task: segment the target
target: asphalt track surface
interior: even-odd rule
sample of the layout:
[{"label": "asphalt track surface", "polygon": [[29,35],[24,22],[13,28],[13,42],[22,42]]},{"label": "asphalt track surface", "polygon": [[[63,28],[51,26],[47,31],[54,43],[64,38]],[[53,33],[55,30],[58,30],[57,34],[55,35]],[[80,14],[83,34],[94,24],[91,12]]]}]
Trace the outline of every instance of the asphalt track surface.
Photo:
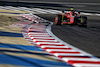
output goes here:
[{"label": "asphalt track surface", "polygon": [[100,6],[100,0],[41,0],[43,1],[39,0],[27,0],[29,1],[25,0],[0,0],[1,1],[8,1],[6,2],[0,2],[0,5],[6,5],[21,6],[26,6],[32,8],[32,7],[36,7],[45,9],[49,9],[64,10],[69,10],[70,7],[74,7],[76,11],[90,12],[88,13],[92,12],[93,13],[100,13],[100,8],[99,10]]},{"label": "asphalt track surface", "polygon": [[1,1],[6,1],[19,2],[32,2],[30,3],[38,1],[36,2],[73,2],[73,3],[77,2],[90,3],[96,3],[100,2],[100,0],[27,0],[29,1],[25,0],[0,0]]}]

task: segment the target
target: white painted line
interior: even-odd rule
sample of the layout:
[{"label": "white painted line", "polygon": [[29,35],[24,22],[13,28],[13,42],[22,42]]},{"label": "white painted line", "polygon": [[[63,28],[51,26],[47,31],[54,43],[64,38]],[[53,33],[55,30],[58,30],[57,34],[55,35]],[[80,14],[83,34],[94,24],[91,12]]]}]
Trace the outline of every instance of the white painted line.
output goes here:
[{"label": "white painted line", "polygon": [[80,13],[83,15],[92,15],[94,14],[88,13]]},{"label": "white painted line", "polygon": [[93,15],[100,16],[100,14],[95,14]]},{"label": "white painted line", "polygon": [[46,12],[37,10],[33,10],[40,13],[46,14]]}]

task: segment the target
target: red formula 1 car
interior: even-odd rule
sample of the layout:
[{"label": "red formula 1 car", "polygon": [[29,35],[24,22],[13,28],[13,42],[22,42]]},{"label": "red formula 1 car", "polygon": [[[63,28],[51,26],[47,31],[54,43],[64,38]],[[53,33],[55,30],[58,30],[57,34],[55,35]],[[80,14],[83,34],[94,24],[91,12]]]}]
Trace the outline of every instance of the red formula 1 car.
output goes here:
[{"label": "red formula 1 car", "polygon": [[66,12],[66,14],[63,10],[61,15],[56,15],[55,20],[55,24],[58,25],[67,24],[74,25],[85,26],[86,28],[87,24],[87,17],[85,16],[80,15],[80,12],[77,12],[77,13],[73,11]]}]

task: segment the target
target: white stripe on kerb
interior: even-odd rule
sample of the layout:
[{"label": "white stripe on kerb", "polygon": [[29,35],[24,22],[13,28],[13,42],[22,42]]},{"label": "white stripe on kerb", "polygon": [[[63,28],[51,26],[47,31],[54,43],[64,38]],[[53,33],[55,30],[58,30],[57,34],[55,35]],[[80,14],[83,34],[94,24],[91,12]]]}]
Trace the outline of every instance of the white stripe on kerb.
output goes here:
[{"label": "white stripe on kerb", "polygon": [[92,58],[63,58],[61,59],[67,62],[69,60],[82,61],[96,61],[94,62],[99,61],[100,63],[100,60]]},{"label": "white stripe on kerb", "polygon": [[45,41],[57,42],[57,40],[49,40],[37,39],[32,40],[35,41],[44,41],[47,42]]},{"label": "white stripe on kerb", "polygon": [[50,52],[51,51],[55,51],[66,52],[66,51],[69,52],[73,52],[71,51],[76,52],[75,50],[71,50],[63,49],[47,49],[46,51]]},{"label": "white stripe on kerb", "polygon": [[76,64],[72,64],[76,67],[100,67],[100,64],[95,64],[83,63],[74,63]]},{"label": "white stripe on kerb", "polygon": [[30,37],[33,39],[34,38],[45,39],[54,39],[50,37]]},{"label": "white stripe on kerb", "polygon": [[53,44],[58,45],[62,45],[62,43],[57,43],[45,42],[37,42],[37,44]]},{"label": "white stripe on kerb", "polygon": [[48,35],[30,35],[34,37],[35,36],[41,36],[39,37],[43,36],[47,36],[51,37]]},{"label": "white stripe on kerb", "polygon": [[45,46],[41,46],[41,48],[46,48],[44,47],[51,48],[49,47],[54,48],[69,48],[66,46],[52,46],[48,45],[48,47],[46,44]]},{"label": "white stripe on kerb", "polygon": [[31,35],[37,34],[44,35],[48,33],[40,33],[32,32],[27,33]]},{"label": "white stripe on kerb", "polygon": [[53,55],[58,56],[83,56],[85,54],[76,54],[66,53],[68,54],[62,53],[56,53]]}]

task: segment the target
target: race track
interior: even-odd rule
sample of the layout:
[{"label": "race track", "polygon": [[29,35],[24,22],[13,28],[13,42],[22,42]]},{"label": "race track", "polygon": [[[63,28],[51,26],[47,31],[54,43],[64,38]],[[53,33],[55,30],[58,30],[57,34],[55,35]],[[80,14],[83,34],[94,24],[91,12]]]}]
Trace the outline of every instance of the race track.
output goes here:
[{"label": "race track", "polygon": [[[61,11],[62,10],[69,10],[70,7],[75,7],[73,8],[77,11],[81,11],[91,13],[96,15],[95,16],[93,15],[88,15],[88,26],[87,28],[81,27],[76,26],[78,25],[72,26],[68,25],[56,26],[55,23],[52,27],[52,32],[56,35],[61,39],[66,42],[74,46],[87,52],[94,55],[95,56],[100,57],[100,48],[99,50],[100,44],[99,46],[100,42],[99,39],[100,41],[100,16],[98,16],[95,14],[100,13],[100,8],[99,10],[100,5],[100,1],[98,0],[93,1],[95,0],[93,0],[89,1],[91,0],[86,0],[82,1],[82,0],[81,1],[79,0],[75,1],[77,0],[72,1],[74,0],[70,0],[64,1],[66,0],[59,1],[61,0],[57,1],[59,0],[56,1],[56,0],[47,1],[43,0],[42,2],[38,0],[34,1],[36,0],[32,1],[34,0],[25,1],[27,0],[21,0],[17,2],[27,2],[23,4],[21,3],[17,3],[17,6],[18,5],[23,6],[27,6],[32,8],[33,7],[37,7],[46,9],[50,8],[48,9],[56,9]],[[54,20],[55,14],[37,14],[38,16],[43,17],[43,18],[51,21],[54,22]],[[9,5],[10,4],[12,3],[5,3]],[[28,3],[31,2],[31,4],[27,4],[28,1]],[[16,5],[16,4],[12,4],[12,5]]]},{"label": "race track", "polygon": [[[80,27],[76,25],[72,26],[68,25],[55,25],[55,23],[52,27],[52,32],[61,39],[67,43],[69,43],[69,44],[78,48],[91,54],[97,57],[100,57],[100,48],[99,50],[100,46],[99,43],[100,45],[100,18],[99,20],[100,17],[94,16],[88,16],[88,26],[86,27]],[[40,16],[44,18],[54,22],[54,16],[56,15],[43,15],[39,14],[38,16]]]},{"label": "race track", "polygon": [[[86,25],[89,25],[85,28],[86,27],[78,27],[77,25],[73,26],[67,25],[60,25],[62,26],[56,25],[54,24],[52,27],[52,32],[61,39],[66,42],[73,46],[74,46],[93,55],[97,57],[100,57],[100,44],[99,46],[100,42],[100,16],[94,15],[87,15],[88,19],[88,24]],[[64,2],[66,3],[66,7],[65,8],[63,4],[61,4],[59,3],[61,2],[55,3],[59,5],[57,6],[56,4],[56,9],[62,10],[66,10],[70,8],[71,7],[74,7],[76,11],[77,10],[78,12],[78,10],[80,11],[82,10],[83,12],[87,12],[91,13],[92,11],[92,14],[96,13],[100,13],[99,9],[98,9],[100,5],[100,2],[96,1],[95,2],[91,1],[91,3],[90,3],[86,1],[85,0],[82,4],[82,1],[76,1],[78,2],[74,1],[76,2],[72,1],[67,1],[71,3]],[[54,20],[55,14],[36,14],[39,16],[50,21],[54,22]],[[45,6],[44,8],[47,7],[51,7],[49,6]],[[70,4],[70,7],[67,7],[69,6]],[[58,6],[60,5],[61,7]],[[54,8],[53,6],[52,8]]]},{"label": "race track", "polygon": [[[53,4],[55,3],[51,4],[45,3],[44,5],[42,4],[37,3],[32,5],[31,6],[43,8],[49,8],[56,9],[61,11],[62,10],[69,10],[70,7],[74,7],[76,11],[81,11],[96,14],[94,15],[86,15],[88,18],[88,23],[87,25],[89,26],[85,27],[80,27],[76,25],[72,26],[68,25],[57,25],[53,24],[52,28],[52,32],[58,37],[67,43],[82,50],[87,52],[99,58],[100,58],[100,44],[99,46],[100,42],[100,14],[99,15],[96,13],[100,13],[100,10],[100,9],[98,9],[100,5],[100,4],[97,0],[97,2],[93,3],[86,2],[79,4],[80,2],[77,3],[76,1],[75,3],[73,2],[69,3],[68,5],[67,1],[64,5],[60,3],[59,5],[59,3]],[[41,14],[36,14],[36,15],[41,17],[45,19],[53,22],[54,24],[54,20],[55,14],[43,14],[39,13]]]}]

